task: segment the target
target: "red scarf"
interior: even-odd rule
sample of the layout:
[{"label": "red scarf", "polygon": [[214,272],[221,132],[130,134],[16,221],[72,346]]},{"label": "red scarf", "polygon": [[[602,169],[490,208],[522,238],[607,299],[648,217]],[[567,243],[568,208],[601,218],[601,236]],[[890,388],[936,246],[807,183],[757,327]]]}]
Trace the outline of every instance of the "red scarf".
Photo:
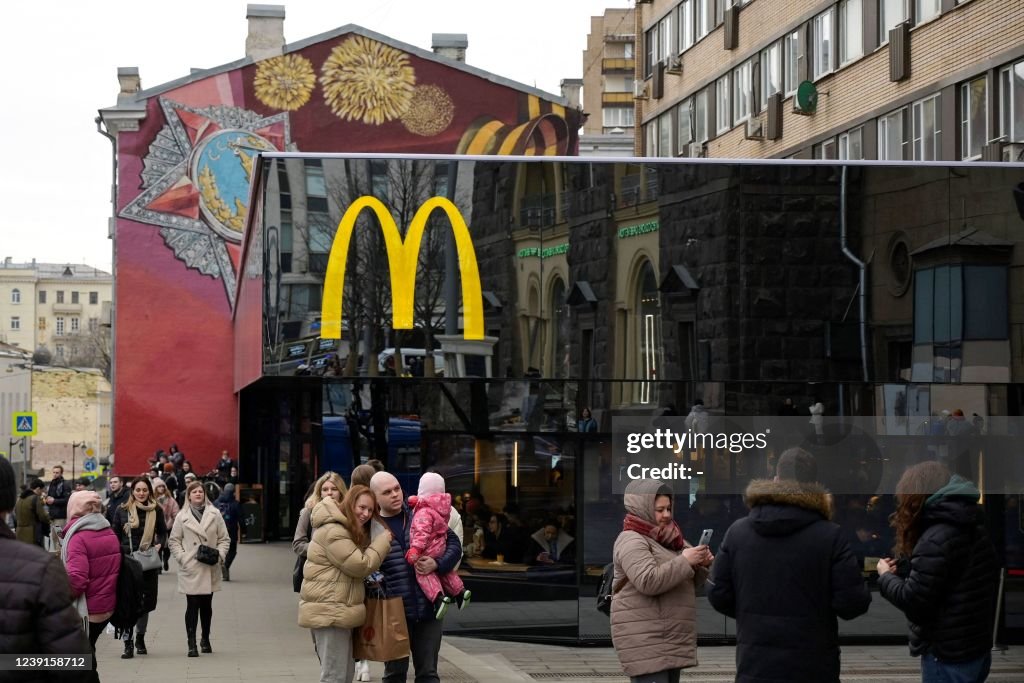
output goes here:
[{"label": "red scarf", "polygon": [[657,526],[631,513],[626,514],[623,524],[623,530],[637,532],[654,540],[665,548],[678,552],[684,548],[684,540],[683,535],[678,525],[674,520],[666,526]]}]

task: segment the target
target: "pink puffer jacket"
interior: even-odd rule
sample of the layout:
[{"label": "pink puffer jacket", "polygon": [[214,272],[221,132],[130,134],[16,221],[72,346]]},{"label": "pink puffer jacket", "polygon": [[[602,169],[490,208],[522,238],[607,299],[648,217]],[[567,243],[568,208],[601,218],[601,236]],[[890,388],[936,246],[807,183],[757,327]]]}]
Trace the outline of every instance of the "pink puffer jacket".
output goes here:
[{"label": "pink puffer jacket", "polygon": [[101,614],[112,612],[116,605],[116,588],[121,558],[121,546],[112,529],[107,528],[100,530],[83,529],[73,535],[68,546],[66,568],[73,598],[85,593],[88,614]]}]

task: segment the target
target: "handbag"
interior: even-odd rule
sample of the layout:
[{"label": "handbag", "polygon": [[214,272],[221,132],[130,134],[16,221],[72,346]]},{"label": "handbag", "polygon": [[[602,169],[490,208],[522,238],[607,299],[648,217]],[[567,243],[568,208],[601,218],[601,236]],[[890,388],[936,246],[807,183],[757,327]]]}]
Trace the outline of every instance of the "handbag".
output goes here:
[{"label": "handbag", "polygon": [[196,559],[201,563],[209,565],[217,565],[220,561],[220,554],[217,549],[203,544],[199,544],[196,555]]},{"label": "handbag", "polygon": [[382,662],[410,657],[410,645],[403,600],[400,596],[388,598],[369,598],[365,600],[366,622],[360,627],[353,629],[353,658]]},{"label": "handbag", "polygon": [[132,539],[131,530],[128,528],[127,533],[130,551],[129,555],[140,564],[143,571],[147,571],[161,569],[163,564],[158,551],[152,547],[146,550],[132,550]]},{"label": "handbag", "polygon": [[303,579],[303,571],[305,562],[307,558],[305,553],[304,553],[297,556],[292,575],[293,587],[293,591],[297,593],[300,592]]}]

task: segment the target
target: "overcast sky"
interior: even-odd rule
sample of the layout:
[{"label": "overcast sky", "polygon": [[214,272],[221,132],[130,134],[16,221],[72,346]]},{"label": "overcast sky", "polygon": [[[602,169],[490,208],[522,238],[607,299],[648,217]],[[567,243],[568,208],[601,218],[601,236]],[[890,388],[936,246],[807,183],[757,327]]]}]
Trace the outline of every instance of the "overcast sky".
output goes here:
[{"label": "overcast sky", "polygon": [[[32,0],[4,4],[5,31],[0,50],[5,64],[0,119],[7,159],[1,172],[0,255],[14,260],[83,263],[110,270],[111,244],[106,235],[110,215],[111,143],[96,132],[97,109],[115,104],[117,90],[116,67],[138,66],[144,89],[187,75],[190,68],[209,68],[242,58],[247,30],[246,2],[235,0],[180,0],[166,3],[102,0],[95,2]],[[429,51],[432,33],[468,33],[467,63],[557,95],[560,79],[582,77],[582,55],[592,16],[602,14],[605,7],[631,7],[631,0],[519,0],[510,4],[461,0],[374,0],[362,1],[291,0],[286,2],[285,39],[290,43],[348,24],[356,24]]]}]

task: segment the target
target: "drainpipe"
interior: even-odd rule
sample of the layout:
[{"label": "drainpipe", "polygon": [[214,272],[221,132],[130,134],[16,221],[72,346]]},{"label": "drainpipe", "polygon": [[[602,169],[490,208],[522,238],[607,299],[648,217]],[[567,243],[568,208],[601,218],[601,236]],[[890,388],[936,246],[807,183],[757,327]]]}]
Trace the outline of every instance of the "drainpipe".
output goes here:
[{"label": "drainpipe", "polygon": [[859,324],[863,381],[867,383],[869,379],[867,348],[867,328],[866,269],[866,263],[862,261],[848,248],[847,241],[847,173],[849,168],[845,165],[841,165],[840,219],[841,241],[841,249],[843,253],[859,270]]},{"label": "drainpipe", "polygon": [[[110,323],[110,373],[111,395],[110,422],[110,446],[115,445],[114,441],[116,413],[113,406],[116,393],[114,389],[116,377],[116,354],[117,338],[115,331],[117,312],[117,297],[116,228],[117,206],[117,170],[118,166],[117,151],[117,138],[102,127],[103,121],[101,116],[96,116],[95,121],[97,132],[107,138],[112,143],[112,181],[110,195],[112,208],[111,215],[110,237],[112,244],[111,273],[112,277]],[[105,455],[110,456],[110,451]]]}]

